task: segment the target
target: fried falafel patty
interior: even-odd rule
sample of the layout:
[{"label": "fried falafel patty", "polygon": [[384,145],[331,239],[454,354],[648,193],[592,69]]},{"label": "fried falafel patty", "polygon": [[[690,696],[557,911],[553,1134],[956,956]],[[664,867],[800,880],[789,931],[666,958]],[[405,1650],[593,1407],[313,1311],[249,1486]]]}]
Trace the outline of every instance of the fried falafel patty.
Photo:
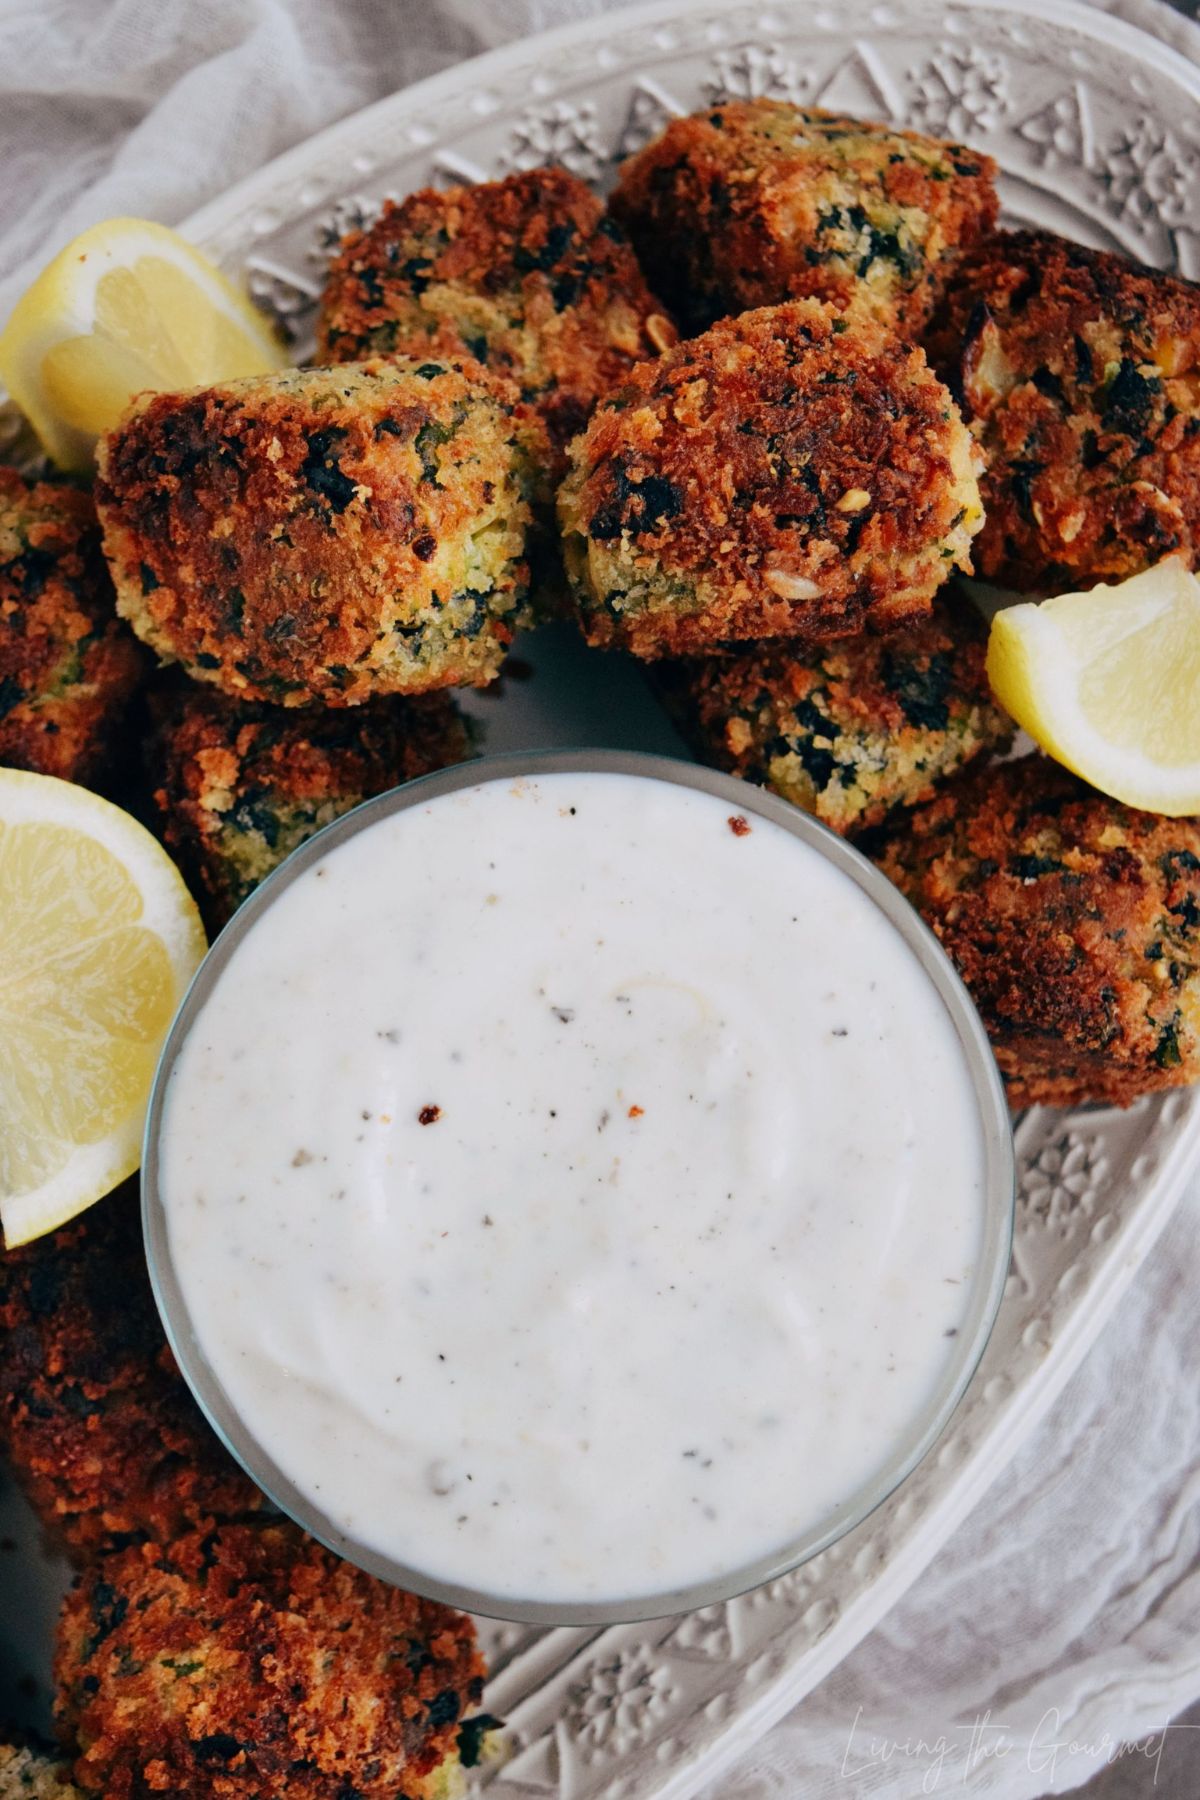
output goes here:
[{"label": "fried falafel patty", "polygon": [[525,546],[534,476],[516,394],[471,363],[396,358],[334,369],[296,370],[184,393],[142,397],[101,446],[96,496],[121,611],[160,656],[238,698],[283,704],[354,705],[375,694],[419,692],[455,684],[483,685],[496,674],[514,629],[526,620],[528,581]]},{"label": "fried falafel patty", "polygon": [[1001,233],[963,261],[926,340],[930,358],[962,401],[964,415],[984,450],[987,467],[981,482],[987,518],[975,552],[980,573],[1017,590],[1059,591],[1134,574],[1174,551],[1183,553],[1193,568],[1200,566],[1200,286],[1040,232]]},{"label": "fried falafel patty", "polygon": [[633,370],[627,383],[602,404],[571,449],[572,471],[558,495],[564,559],[585,637],[592,646],[624,646],[643,658],[703,652],[726,641],[801,635],[824,640],[873,626],[889,629],[928,613],[934,592],[955,567],[970,568],[969,543],[981,520],[971,441],[945,388],[930,374],[921,351],[903,345],[875,321],[845,319],[817,301],[804,300],[741,315]]},{"label": "fried falafel patty", "polygon": [[931,926],[956,964],[982,1015],[1012,1104],[1070,1105],[1090,1100],[1125,1106],[1144,1093],[1200,1079],[1200,820],[1166,818],[1131,809],[1094,791],[1045,757],[1035,756],[963,776],[908,820],[878,861]]},{"label": "fried falafel patty", "polygon": [[294,1800],[423,1800],[437,1792],[447,1757],[473,1761],[483,1720],[462,1722],[482,1692],[485,1668],[469,1618],[379,1581],[333,1555],[290,1523],[280,1520],[187,1535],[166,1547],[139,1547],[108,1557],[80,1579],[64,1605],[56,1648],[57,1722],[81,1750],[73,1772],[81,1785],[112,1800],[140,1800],[165,1792],[200,1800],[263,1800],[283,1794]]},{"label": "fried falafel patty", "polygon": [[651,294],[622,232],[584,183],[561,168],[540,168],[474,187],[415,193],[400,203],[388,202],[375,225],[346,239],[331,267],[317,328],[321,359],[334,363],[387,352],[472,358],[512,380],[545,421],[552,449],[551,478],[562,478],[566,443],[583,428],[598,398],[618,384],[635,362],[675,342],[675,329]]},{"label": "fried falafel patty", "polygon": [[136,1183],[130,1183],[60,1230],[19,1249],[0,1252],[0,1441],[42,1521],[72,1552],[85,1557],[141,1537],[168,1542],[181,1532],[217,1520],[242,1517],[262,1504],[259,1492],[228,1455],[196,1406],[171,1357],[155,1305],[145,1264]]},{"label": "fried falafel patty", "polygon": [[0,764],[88,784],[101,776],[113,745],[114,730],[143,672],[146,656],[116,614],[111,583],[102,557],[95,511],[89,496],[64,484],[26,481],[17,471],[0,467]]},{"label": "fried falafel patty", "polygon": [[967,600],[938,598],[932,617],[886,638],[867,635],[814,647],[798,642],[655,665],[655,685],[702,761],[769,788],[846,837],[880,825],[896,809],[929,799],[936,785],[984,753],[1008,747],[1013,725],[992,699],[985,671],[986,633],[978,615]]},{"label": "fried falafel patty", "polygon": [[223,924],[265,876],[318,830],[368,798],[421,775],[465,760],[473,751],[467,724],[447,693],[377,700],[353,709],[304,708],[288,710],[234,701],[213,689],[182,683],[151,697],[156,729],[149,748],[151,770],[160,783],[154,794],[165,841],[206,903],[210,924]]},{"label": "fried falafel patty", "polygon": [[963,146],[761,97],[721,102],[690,117],[673,120],[655,140],[624,163],[609,207],[628,233],[651,286],[693,332],[726,315],[804,295],[863,308],[910,338],[920,333],[955,255],[994,226],[997,208],[993,159]]},{"label": "fried falafel patty", "polygon": [[71,1782],[69,1769],[58,1759],[43,1755],[27,1748],[0,1744],[0,1800],[85,1800],[82,1791]]}]

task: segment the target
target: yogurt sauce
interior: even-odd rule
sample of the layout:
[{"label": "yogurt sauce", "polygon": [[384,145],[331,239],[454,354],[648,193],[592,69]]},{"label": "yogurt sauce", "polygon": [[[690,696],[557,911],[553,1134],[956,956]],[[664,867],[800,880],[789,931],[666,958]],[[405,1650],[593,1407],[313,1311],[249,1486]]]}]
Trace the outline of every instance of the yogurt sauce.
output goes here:
[{"label": "yogurt sauce", "polygon": [[641,776],[589,773],[492,780],[385,817],[334,849],[285,889],[234,951],[187,1037],[166,1091],[159,1178],[173,1262],[198,1342],[244,1424],[301,1492],[353,1540],[430,1577],[513,1602],[624,1601],[699,1584],[766,1556],[849,1500],[892,1459],[947,1372],[982,1246],[984,1153],[978,1109],[953,1028],[931,981],[894,927],[854,883],[786,830],[710,795]]}]

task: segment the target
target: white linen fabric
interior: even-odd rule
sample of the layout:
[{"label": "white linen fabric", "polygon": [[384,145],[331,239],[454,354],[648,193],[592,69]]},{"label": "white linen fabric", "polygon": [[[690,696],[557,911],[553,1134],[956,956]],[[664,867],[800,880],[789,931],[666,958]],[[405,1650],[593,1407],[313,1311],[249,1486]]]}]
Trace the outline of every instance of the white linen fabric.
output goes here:
[{"label": "white linen fabric", "polygon": [[[1200,1349],[1195,1297],[1200,1291],[1200,1183],[1196,1183],[1110,1323],[1050,1416],[908,1595],[835,1673],[710,1790],[705,1800],[878,1796],[890,1800],[961,1790],[1015,1800],[1068,1790],[1111,1762],[1120,1743],[1135,1745],[1101,1784],[1106,1797],[1200,1793],[1200,1724],[1162,1736],[1165,1724],[1200,1696]],[[343,114],[478,51],[603,9],[602,0],[40,0],[0,1],[0,319],[46,256],[90,222],[122,212],[174,222],[265,161]],[[1200,60],[1200,27],[1155,0],[1099,1]]]}]

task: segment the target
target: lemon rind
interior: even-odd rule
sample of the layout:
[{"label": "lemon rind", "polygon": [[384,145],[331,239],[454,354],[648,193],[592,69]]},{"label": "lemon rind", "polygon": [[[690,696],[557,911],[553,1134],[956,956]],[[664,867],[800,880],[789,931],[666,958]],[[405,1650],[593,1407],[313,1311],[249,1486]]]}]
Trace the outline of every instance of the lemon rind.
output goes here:
[{"label": "lemon rind", "polygon": [[[995,695],[1012,717],[1048,755],[1112,798],[1137,808],[1169,816],[1189,816],[1200,812],[1200,766],[1173,769],[1130,747],[1115,748],[1094,726],[1080,705],[1080,665],[1054,612],[1063,603],[1059,601],[1018,604],[998,613],[991,626],[986,669]],[[1145,629],[1152,616],[1152,604],[1142,603],[1126,627],[1128,636]],[[1109,649],[1123,635],[1119,628],[1106,635]],[[1096,595],[1064,597],[1085,604]]]}]

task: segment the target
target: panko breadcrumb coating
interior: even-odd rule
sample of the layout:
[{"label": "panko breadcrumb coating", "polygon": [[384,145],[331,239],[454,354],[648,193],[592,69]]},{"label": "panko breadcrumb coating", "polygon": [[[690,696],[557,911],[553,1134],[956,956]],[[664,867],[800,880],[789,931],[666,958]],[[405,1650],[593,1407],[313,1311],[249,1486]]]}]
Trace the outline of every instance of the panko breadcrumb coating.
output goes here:
[{"label": "panko breadcrumb coating", "polygon": [[879,825],[896,809],[929,799],[937,784],[985,752],[1007,748],[1013,726],[991,696],[985,672],[986,633],[977,613],[964,598],[939,599],[930,618],[886,638],[866,634],[822,646],[791,642],[655,666],[655,682],[680,727],[703,761],[768,788],[814,815],[839,834],[851,836]]},{"label": "panko breadcrumb coating", "polygon": [[16,470],[0,467],[0,764],[90,785],[105,773],[116,729],[147,661],[133,637],[117,618],[111,584],[102,556],[94,506],[87,495],[65,484],[26,481]]},{"label": "panko breadcrumb coating", "polygon": [[803,300],[730,319],[631,372],[628,382],[598,408],[587,431],[571,446],[572,472],[558,495],[564,559],[586,638],[595,647],[625,647],[642,657],[703,652],[726,641],[799,635],[825,640],[870,626],[889,629],[927,614],[935,591],[955,567],[968,568],[970,540],[981,520],[971,441],[945,388],[930,374],[921,351],[903,345],[874,320],[848,320],[814,300]]},{"label": "panko breadcrumb coating", "polygon": [[473,752],[468,726],[448,694],[377,700],[353,709],[283,709],[234,701],[212,689],[181,683],[151,697],[156,729],[148,751],[164,838],[203,903],[210,925],[221,926],[267,874],[316,831],[369,797],[434,770],[465,760]]},{"label": "panko breadcrumb coating", "polygon": [[1012,1105],[1102,1102],[1125,1106],[1144,1093],[1200,1079],[1200,820],[1165,818],[1137,811],[1099,794],[1047,758],[1033,756],[962,777],[907,821],[880,859],[880,867],[926,918],[957,966],[985,1022]]},{"label": "panko breadcrumb coating", "polygon": [[539,168],[473,187],[421,191],[398,203],[389,201],[373,226],[346,239],[331,267],[318,324],[318,353],[323,361],[340,362],[382,353],[472,358],[516,382],[523,399],[542,414],[552,448],[552,478],[562,478],[566,443],[583,428],[597,400],[621,380],[633,363],[675,342],[675,330],[650,292],[620,227],[604,216],[602,204],[583,182],[562,168]]},{"label": "panko breadcrumb coating", "polygon": [[983,447],[988,466],[981,484],[988,519],[975,549],[979,572],[1012,589],[1057,592],[1132,575],[1176,551],[1200,565],[1200,286],[1041,232],[1001,233],[965,260],[930,331],[929,355],[962,400],[964,414]]},{"label": "panko breadcrumb coating", "polygon": [[[288,1521],[231,1526],[186,1536],[165,1548],[139,1547],[106,1558],[77,1582],[62,1611],[56,1656],[57,1718],[64,1736],[79,1743],[75,1779],[107,1800],[143,1800],[163,1793],[207,1800],[429,1800],[444,1787],[443,1763],[457,1755],[464,1716],[482,1693],[484,1665],[469,1618],[377,1580],[323,1548]],[[467,1724],[463,1747],[472,1760],[484,1720]]]},{"label": "panko breadcrumb coating", "polygon": [[515,420],[518,398],[472,363],[396,358],[334,369],[294,370],[185,393],[142,396],[100,447],[97,501],[121,611],[159,655],[238,698],[283,704],[353,705],[377,694],[419,692],[455,684],[483,685],[495,675],[515,628],[526,619],[528,580],[525,546],[534,474],[527,448],[532,433]]},{"label": "panko breadcrumb coating", "polygon": [[993,159],[962,146],[778,100],[725,100],[691,117],[673,120],[658,137],[624,164],[609,207],[627,230],[650,283],[691,331],[725,315],[803,295],[863,308],[911,339],[919,334],[956,254],[993,227],[997,216]]},{"label": "panko breadcrumb coating", "polygon": [[130,1183],[60,1230],[19,1249],[0,1251],[0,1442],[47,1529],[79,1557],[145,1537],[167,1542],[190,1528],[251,1513],[262,1503],[259,1492],[228,1455],[198,1410],[170,1355],[151,1292],[143,1248],[136,1183]]},{"label": "panko breadcrumb coating", "polygon": [[84,1793],[70,1781],[70,1770],[61,1761],[26,1748],[0,1744],[0,1800],[85,1800]]}]

